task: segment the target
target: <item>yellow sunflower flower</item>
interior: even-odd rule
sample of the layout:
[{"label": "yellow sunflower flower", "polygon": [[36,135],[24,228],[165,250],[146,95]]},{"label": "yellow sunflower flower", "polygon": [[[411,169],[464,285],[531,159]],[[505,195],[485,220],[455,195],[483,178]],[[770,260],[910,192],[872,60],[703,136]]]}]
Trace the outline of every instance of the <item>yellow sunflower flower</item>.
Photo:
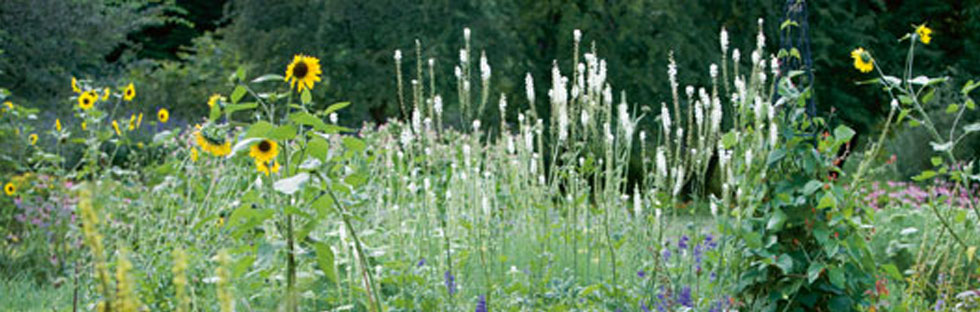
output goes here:
[{"label": "yellow sunflower flower", "polygon": [[190,153],[190,158],[192,161],[193,162],[197,162],[199,158],[199,154],[197,148],[193,148],[192,146]]},{"label": "yellow sunflower flower", "polygon": [[14,104],[10,101],[6,101],[2,104],[8,108],[6,109],[13,110],[14,108]]},{"label": "yellow sunflower flower", "polygon": [[131,114],[131,118],[130,118],[128,126],[128,130],[131,131],[135,130],[136,126],[136,116],[135,114]]},{"label": "yellow sunflower flower", "polygon": [[87,123],[83,121],[82,123],[81,121],[81,128],[83,131],[87,130]]},{"label": "yellow sunflower flower", "polygon": [[231,142],[229,141],[225,141],[224,143],[220,145],[216,145],[212,146],[212,153],[216,156],[224,156],[229,154],[231,150]]},{"label": "yellow sunflower flower", "polygon": [[31,146],[36,145],[36,144],[38,140],[38,135],[36,134],[30,134],[28,138],[29,138],[29,142]]},{"label": "yellow sunflower flower", "polygon": [[55,123],[55,127],[56,131],[60,132],[62,129],[62,125],[60,121],[60,119],[56,119]]},{"label": "yellow sunflower flower", "polygon": [[225,99],[224,97],[219,94],[214,94],[209,97],[207,104],[209,108],[213,108],[220,101],[224,101]]},{"label": "yellow sunflower flower", "polygon": [[71,81],[71,85],[73,92],[78,93],[82,93],[82,91],[78,84],[78,82],[76,78],[74,77],[72,77]]},{"label": "yellow sunflower flower", "polygon": [[931,41],[931,39],[932,29],[928,27],[924,24],[923,24],[916,27],[915,31],[919,38],[921,42],[928,45]]},{"label": "yellow sunflower flower", "polygon": [[98,98],[94,91],[88,91],[90,92],[85,92],[78,96],[78,107],[84,110],[88,110],[95,106],[94,104]]},{"label": "yellow sunflower flower", "polygon": [[131,83],[125,88],[124,93],[124,100],[129,101],[130,101],[135,97],[136,93],[135,87],[134,87],[133,83]]},{"label": "yellow sunflower flower", "polygon": [[251,146],[249,155],[257,161],[264,162],[268,162],[274,159],[278,154],[278,145],[275,141],[264,139],[258,143]]},{"label": "yellow sunflower flower", "polygon": [[290,88],[296,87],[298,92],[302,92],[304,88],[312,90],[315,82],[319,82],[321,80],[320,76],[322,73],[318,58],[299,54],[294,56],[293,61],[287,66],[285,80],[290,82]]},{"label": "yellow sunflower flower", "polygon": [[204,130],[199,127],[201,126],[196,126],[197,130],[194,135],[197,143],[203,151],[216,156],[223,156],[229,154],[231,150],[231,142],[223,138],[210,138],[204,134]]},{"label": "yellow sunflower flower", "polygon": [[280,165],[277,161],[273,162],[272,161],[272,166],[270,167],[268,162],[258,161],[256,161],[256,168],[258,172],[263,173],[267,176],[268,176],[272,173],[278,173]]},{"label": "yellow sunflower flower", "polygon": [[4,191],[7,196],[12,196],[16,193],[16,189],[15,185],[11,182],[8,182],[4,187]]},{"label": "yellow sunflower flower", "polygon": [[121,132],[117,121],[115,120],[113,120],[112,125],[117,136],[121,136]]},{"label": "yellow sunflower flower", "polygon": [[141,127],[141,123],[143,118],[143,113],[139,113],[139,114],[137,118],[136,127],[139,128]]},{"label": "yellow sunflower flower", "polygon": [[851,52],[851,56],[855,62],[853,64],[856,69],[863,73],[867,73],[873,70],[874,65],[874,61],[870,54],[864,49],[859,47]]},{"label": "yellow sunflower flower", "polygon": [[106,87],[103,91],[102,100],[104,101],[108,100],[111,93],[110,92],[110,88]]},{"label": "yellow sunflower flower", "polygon": [[169,119],[169,112],[166,108],[162,108],[158,110],[157,114],[158,120],[162,123],[166,123]]}]

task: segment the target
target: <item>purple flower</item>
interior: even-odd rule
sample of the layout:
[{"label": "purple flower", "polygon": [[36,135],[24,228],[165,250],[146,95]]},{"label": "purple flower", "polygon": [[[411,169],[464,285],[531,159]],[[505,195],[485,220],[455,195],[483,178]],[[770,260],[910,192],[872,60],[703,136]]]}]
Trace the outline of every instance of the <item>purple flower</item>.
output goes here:
[{"label": "purple flower", "polygon": [[425,265],[426,264],[426,260],[424,257],[420,259],[417,264],[417,267],[421,267]]},{"label": "purple flower", "polygon": [[637,276],[640,278],[644,278],[646,276],[646,272],[644,270],[640,270],[637,272]]},{"label": "purple flower", "polygon": [[451,273],[451,272],[447,270],[444,275],[446,288],[447,288],[447,293],[451,296],[455,294],[456,290],[455,277]]},{"label": "purple flower", "polygon": [[664,262],[669,262],[671,255],[670,249],[666,247],[662,249],[662,255]]},{"label": "purple flower", "polygon": [[723,312],[724,310],[724,304],[722,300],[718,300],[710,307],[709,312]]},{"label": "purple flower", "polygon": [[705,244],[709,250],[717,247],[718,242],[714,240],[714,236],[709,233],[710,234],[706,234],[704,241]]},{"label": "purple flower", "polygon": [[475,312],[488,312],[487,307],[485,295],[480,295],[479,298],[478,302],[475,309]]},{"label": "purple flower", "polygon": [[688,244],[689,238],[685,233],[680,239],[678,243],[678,248],[682,250],[684,250],[688,248]]},{"label": "purple flower", "polygon": [[693,254],[694,258],[696,264],[700,265],[702,261],[703,251],[704,247],[700,244],[696,244],[694,248]]},{"label": "purple flower", "polygon": [[691,296],[691,290],[690,286],[684,286],[679,294],[678,299],[677,299],[679,304],[684,305],[682,306],[693,308],[693,302]]},{"label": "purple flower", "polygon": [[645,312],[651,312],[647,306],[646,306],[644,302],[641,302],[641,306],[640,306],[642,311]]}]

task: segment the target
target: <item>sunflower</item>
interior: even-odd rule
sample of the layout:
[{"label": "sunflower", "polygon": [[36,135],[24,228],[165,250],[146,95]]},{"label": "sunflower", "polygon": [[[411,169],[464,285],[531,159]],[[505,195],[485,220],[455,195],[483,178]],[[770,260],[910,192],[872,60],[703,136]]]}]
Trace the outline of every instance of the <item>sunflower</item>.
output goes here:
[{"label": "sunflower", "polygon": [[192,161],[193,162],[197,162],[197,161],[199,158],[199,154],[197,148],[193,148],[192,146],[190,153],[190,158]]},{"label": "sunflower", "polygon": [[111,93],[110,92],[110,88],[106,87],[103,91],[102,100],[104,101],[108,100]]},{"label": "sunflower", "polygon": [[214,94],[209,97],[207,104],[209,108],[212,108],[221,101],[225,101],[225,98],[219,94]]},{"label": "sunflower", "polygon": [[299,54],[294,56],[293,61],[287,66],[285,80],[290,82],[290,88],[296,87],[299,92],[303,91],[303,89],[308,89],[312,90],[314,83],[321,80],[320,76],[322,72],[318,59],[314,57]]},{"label": "sunflower", "polygon": [[197,130],[194,135],[197,143],[200,147],[202,151],[210,153],[216,156],[224,156],[231,152],[231,142],[225,139],[224,133],[219,133],[220,130],[211,127],[201,128],[200,126],[196,126]]},{"label": "sunflower", "polygon": [[128,130],[131,131],[135,130],[136,126],[136,116],[135,114],[131,114],[131,118],[130,118],[128,126]]},{"label": "sunflower", "polygon": [[136,93],[133,83],[131,83],[125,88],[124,93],[124,100],[129,101],[130,101],[135,97]]},{"label": "sunflower", "polygon": [[14,108],[14,104],[10,101],[6,101],[2,104],[8,108],[6,109],[13,110]]},{"label": "sunflower", "polygon": [[874,66],[874,61],[870,54],[864,49],[859,47],[851,52],[851,56],[855,62],[853,64],[856,69],[863,73],[867,73],[873,70]]},{"label": "sunflower", "polygon": [[80,109],[86,110],[91,109],[94,105],[98,98],[94,91],[88,91],[90,92],[85,92],[81,94],[78,98],[78,105]]},{"label": "sunflower", "polygon": [[158,120],[162,123],[166,123],[169,119],[169,112],[166,108],[162,108],[158,110],[157,114]]},{"label": "sunflower", "polygon": [[7,196],[12,196],[16,193],[16,189],[15,185],[11,182],[8,182],[4,187],[4,191]]},{"label": "sunflower", "polygon": [[31,146],[36,145],[36,144],[38,140],[38,135],[36,134],[30,134],[28,138],[29,138],[29,142]]},{"label": "sunflower", "polygon": [[924,24],[923,24],[916,27],[915,31],[919,38],[921,42],[928,45],[931,41],[931,37],[932,29],[928,27]]},{"label": "sunflower", "polygon": [[115,120],[113,120],[112,125],[117,136],[121,136],[121,132],[117,121]]},{"label": "sunflower", "polygon": [[62,129],[62,125],[60,121],[60,119],[56,119],[55,123],[55,127],[56,131],[60,132]]},{"label": "sunflower", "polygon": [[263,139],[258,143],[251,146],[249,155],[257,161],[268,162],[274,159],[278,154],[278,146],[276,142],[268,139]]},{"label": "sunflower", "polygon": [[81,124],[81,128],[83,131],[87,130],[87,125],[85,121],[82,121]]},{"label": "sunflower", "polygon": [[74,77],[73,76],[71,80],[71,84],[72,90],[76,93],[82,93],[82,91],[78,84],[78,82],[76,78]]},{"label": "sunflower", "polygon": [[267,176],[268,176],[272,173],[278,173],[279,171],[279,164],[277,161],[273,162],[271,167],[269,166],[269,162],[265,162],[256,160],[256,167],[257,171],[263,173]]}]

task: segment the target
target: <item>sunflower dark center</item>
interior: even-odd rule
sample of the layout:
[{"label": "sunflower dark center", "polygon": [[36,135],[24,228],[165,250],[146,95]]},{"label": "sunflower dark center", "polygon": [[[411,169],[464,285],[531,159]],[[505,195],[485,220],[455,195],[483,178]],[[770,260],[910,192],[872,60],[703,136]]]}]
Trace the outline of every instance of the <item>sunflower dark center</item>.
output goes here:
[{"label": "sunflower dark center", "polygon": [[305,77],[309,71],[309,69],[306,63],[302,61],[296,64],[293,69],[293,76],[299,79],[305,78]]},{"label": "sunflower dark center", "polygon": [[90,100],[87,98],[83,98],[83,102],[86,106],[87,105],[90,103]]},{"label": "sunflower dark center", "polygon": [[266,152],[270,151],[272,147],[270,142],[268,141],[261,141],[258,146],[259,150],[263,152]]}]

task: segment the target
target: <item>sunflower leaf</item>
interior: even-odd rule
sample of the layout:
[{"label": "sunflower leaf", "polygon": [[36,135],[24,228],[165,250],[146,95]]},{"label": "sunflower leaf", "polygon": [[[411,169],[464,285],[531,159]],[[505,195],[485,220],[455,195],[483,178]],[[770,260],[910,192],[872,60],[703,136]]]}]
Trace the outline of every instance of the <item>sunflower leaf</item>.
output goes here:
[{"label": "sunflower leaf", "polygon": [[295,193],[309,180],[310,176],[307,172],[302,172],[294,176],[276,181],[273,185],[273,188],[278,191],[287,195],[291,195]]},{"label": "sunflower leaf", "polygon": [[268,81],[284,81],[285,79],[282,75],[272,74],[268,74],[261,76],[254,79],[249,83],[260,83]]},{"label": "sunflower leaf", "polygon": [[237,104],[244,96],[247,92],[246,88],[243,86],[239,85],[238,84],[231,94],[230,99],[232,103],[233,104]]}]

